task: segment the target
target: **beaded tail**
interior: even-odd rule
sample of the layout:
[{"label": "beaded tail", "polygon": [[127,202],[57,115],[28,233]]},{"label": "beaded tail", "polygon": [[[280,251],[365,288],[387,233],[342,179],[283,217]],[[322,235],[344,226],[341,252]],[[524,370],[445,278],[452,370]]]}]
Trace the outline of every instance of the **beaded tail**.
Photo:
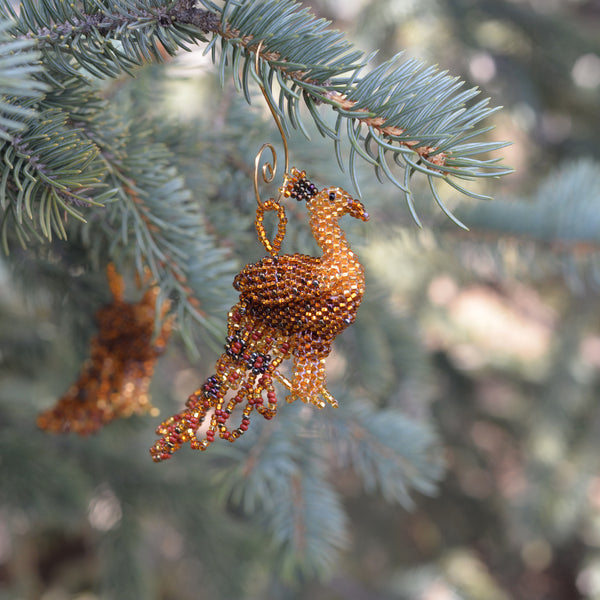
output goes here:
[{"label": "beaded tail", "polygon": [[[337,402],[326,389],[324,383],[324,358],[320,356],[297,356],[299,343],[303,336],[294,335],[290,336],[256,321],[246,310],[241,301],[233,307],[228,316],[228,335],[224,352],[216,363],[216,372],[205,380],[202,386],[189,396],[184,410],[164,421],[155,431],[161,437],[150,450],[153,460],[159,462],[169,458],[187,442],[194,449],[206,450],[217,437],[234,443],[249,427],[251,414],[254,410],[268,421],[276,415],[278,401],[274,384],[278,382],[291,391],[286,401],[293,402],[297,398],[321,408],[325,406],[325,400],[337,408]],[[294,375],[292,383],[277,370],[283,361],[289,359],[294,355]],[[236,425],[232,423],[237,408],[238,419],[241,406],[241,418]]]},{"label": "beaded tail", "polygon": [[[266,419],[271,420],[276,413],[277,403],[274,382],[278,366],[291,355],[291,344],[281,333],[256,323],[248,316],[241,302],[233,307],[228,316],[228,335],[224,352],[216,363],[216,372],[206,380],[202,386],[189,396],[183,411],[167,419],[157,428],[156,433],[162,436],[150,450],[155,463],[167,459],[185,443],[189,442],[193,449],[205,450],[217,437],[233,442],[248,429],[251,413],[255,410]],[[241,420],[236,426],[231,424],[232,413],[238,405],[242,405]],[[211,421],[204,425],[209,414]]]}]

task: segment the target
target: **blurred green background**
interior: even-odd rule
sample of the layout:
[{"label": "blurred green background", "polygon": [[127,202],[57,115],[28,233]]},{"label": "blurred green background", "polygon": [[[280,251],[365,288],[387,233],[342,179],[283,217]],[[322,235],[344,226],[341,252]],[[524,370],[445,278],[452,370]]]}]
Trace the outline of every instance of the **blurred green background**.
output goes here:
[{"label": "blurred green background", "polygon": [[[461,231],[437,212],[425,189],[416,198],[428,227],[418,230],[395,190],[361,174],[362,195],[372,220],[351,233],[367,270],[368,291],[356,325],[330,360],[330,380],[368,396],[379,406],[401,406],[407,415],[433,424],[446,469],[434,494],[414,494],[410,511],[364,490],[344,464],[332,472],[347,514],[348,544],[323,578],[283,581],[274,569],[272,541],[258,520],[245,517],[215,482],[231,458],[183,453],[164,465],[152,465],[146,450],[153,441],[153,419],[140,417],[113,424],[89,439],[58,438],[35,431],[35,415],[54,401],[76,377],[86,353],[91,321],[62,323],[55,315],[66,312],[49,297],[15,286],[0,261],[0,598],[54,600],[130,599],[201,600],[205,598],[351,600],[600,600],[600,371],[600,261],[600,4],[595,0],[321,0],[305,4],[343,30],[364,51],[380,48],[379,61],[402,50],[465,79],[505,108],[495,115],[493,138],[514,143],[502,152],[515,174],[487,184],[494,202],[455,200],[453,207],[471,231]],[[203,136],[181,137],[165,125],[161,135],[179,157],[189,185],[201,186],[214,199],[205,210],[216,233],[244,262],[261,254],[252,229],[253,208],[247,168],[260,144],[274,134],[267,117],[257,120],[259,102],[249,109],[231,87],[218,88],[209,63],[197,50],[130,79],[113,82],[106,95],[155,117],[202,123]],[[175,343],[157,367],[152,397],[164,416],[175,412],[212,367],[215,347],[202,348],[195,362]],[[298,135],[290,139],[293,162],[303,168],[331,163],[332,180],[342,180],[329,143],[315,135],[311,143]],[[290,238],[306,245],[306,231],[292,222]]]}]

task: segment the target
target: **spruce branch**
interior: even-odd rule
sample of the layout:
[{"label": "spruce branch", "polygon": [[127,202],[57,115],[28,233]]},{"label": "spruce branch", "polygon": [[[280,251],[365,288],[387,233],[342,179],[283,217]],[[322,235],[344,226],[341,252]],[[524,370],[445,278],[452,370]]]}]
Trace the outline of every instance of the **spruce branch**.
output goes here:
[{"label": "spruce branch", "polygon": [[15,132],[20,131],[26,127],[25,120],[34,116],[35,112],[31,105],[42,93],[47,87],[33,77],[40,74],[42,67],[38,62],[39,54],[35,52],[33,42],[25,40],[14,40],[8,32],[12,25],[10,21],[0,22],[0,139],[10,141]]},{"label": "spruce branch", "polygon": [[[0,0],[0,14],[16,23],[11,31],[15,39],[33,41],[42,54],[44,63],[61,73],[84,78],[90,73],[99,77],[114,77],[144,62],[156,60],[203,41],[216,57],[216,42],[221,41],[219,69],[222,79],[228,65],[232,67],[235,84],[250,102],[249,81],[260,79],[286,128],[293,126],[307,132],[300,113],[301,104],[307,109],[319,132],[332,139],[341,169],[347,166],[356,189],[360,193],[356,169],[358,159],[370,163],[381,180],[389,180],[403,192],[413,218],[420,224],[411,189],[411,179],[419,172],[428,178],[432,194],[444,213],[462,225],[447,209],[436,187],[440,181],[471,197],[488,198],[463,186],[462,181],[501,176],[511,171],[499,164],[500,159],[488,159],[489,153],[507,145],[503,142],[485,142],[482,137],[490,128],[481,124],[497,110],[489,106],[489,99],[476,101],[478,89],[461,90],[464,82],[420,61],[403,59],[401,54],[363,76],[361,72],[372,58],[357,50],[323,19],[317,19],[293,0],[226,0],[221,7],[207,0],[201,0],[204,10],[187,1],[143,0],[117,0],[109,4],[88,0],[77,5],[55,0],[25,0],[18,16],[11,7],[9,0]],[[334,125],[320,112],[319,105],[327,105],[337,118]],[[346,160],[343,142],[349,142]],[[258,73],[255,66],[259,46]],[[276,82],[280,90],[276,101]]]},{"label": "spruce branch", "polygon": [[100,78],[117,76],[123,71],[130,72],[131,68],[147,61],[160,60],[165,54],[172,55],[189,44],[195,44],[199,40],[206,41],[205,34],[216,31],[219,19],[210,11],[198,9],[189,0],[171,1],[120,1],[108,3],[92,0],[86,0],[80,3],[66,3],[61,0],[24,0],[19,15],[15,12],[9,0],[3,0],[0,4],[0,16],[14,21],[12,32],[16,39],[31,41],[43,55],[44,61],[59,71],[76,76],[82,75],[78,65]]},{"label": "spruce branch", "polygon": [[66,214],[84,221],[83,215],[77,207],[102,204],[107,196],[97,191],[103,187],[103,166],[98,160],[98,148],[81,134],[81,130],[72,127],[66,114],[58,109],[47,109],[36,113],[24,121],[25,131],[0,144],[0,152],[3,158],[0,164],[0,206],[3,210],[1,237],[4,250],[8,252],[7,230],[9,221],[16,227],[21,244],[25,247],[38,224],[44,238],[51,239],[53,235],[66,240],[66,232],[62,217]]},{"label": "spruce branch", "polygon": [[[251,76],[261,82],[284,123],[305,130],[299,111],[301,101],[306,105],[320,133],[333,139],[340,167],[344,168],[342,140],[350,141],[347,165],[357,191],[356,158],[372,164],[379,179],[388,179],[403,192],[413,217],[420,225],[410,187],[412,176],[419,172],[427,175],[434,198],[443,211],[459,225],[464,226],[445,206],[436,188],[436,181],[444,181],[463,194],[479,198],[488,197],[464,188],[458,181],[501,176],[512,171],[499,165],[499,159],[488,159],[488,154],[505,146],[505,142],[488,142],[477,139],[490,130],[480,123],[495,112],[487,99],[472,103],[479,93],[478,89],[460,90],[464,83],[442,71],[414,60],[403,60],[401,53],[361,78],[360,72],[370,59],[354,49],[339,32],[328,30],[328,21],[314,18],[311,13],[291,0],[281,0],[274,4],[268,0],[235,2],[227,0],[222,9],[202,0],[205,6],[221,13],[221,38],[220,73],[224,76],[226,64],[232,64],[235,84],[250,98],[249,83]],[[318,104],[327,104],[338,116],[334,127],[318,111]],[[274,81],[279,84],[279,100],[275,100]],[[258,73],[254,67],[258,53]]]},{"label": "spruce branch", "polygon": [[483,205],[461,210],[462,215],[476,231],[485,231],[526,240],[535,240],[542,244],[546,244],[560,251],[574,251],[581,252],[586,249],[596,252],[600,246],[600,222],[597,209],[600,205],[600,164],[591,160],[580,160],[565,163],[543,182],[531,198],[502,203],[498,205]]},{"label": "spruce branch", "polygon": [[229,309],[230,279],[236,271],[236,265],[225,249],[219,248],[213,236],[207,232],[197,203],[173,163],[173,156],[163,144],[148,140],[143,123],[133,123],[126,136],[108,139],[97,131],[93,133],[107,167],[107,181],[119,201],[106,204],[98,218],[103,224],[110,255],[126,253],[142,275],[148,267],[154,279],[160,283],[162,297],[177,297],[178,322],[183,336],[190,348],[194,348],[191,323],[198,322],[212,334],[221,334],[220,329],[213,323],[210,314]]},{"label": "spruce branch", "polygon": [[[433,433],[424,425],[406,418],[399,410],[377,410],[363,402],[354,400],[350,403],[346,402],[335,411],[325,411],[318,415],[306,413],[298,403],[286,406],[276,420],[263,428],[259,423],[251,435],[226,448],[215,447],[214,479],[228,503],[240,508],[247,514],[262,521],[273,537],[282,571],[289,577],[324,575],[332,566],[336,555],[347,543],[347,522],[327,467],[333,450],[343,464],[351,466],[368,491],[380,490],[387,500],[411,506],[410,490],[432,493],[443,469]],[[316,423],[325,419],[328,426],[317,428]]]},{"label": "spruce branch", "polygon": [[92,227],[112,256],[127,255],[134,262],[140,275],[149,267],[164,296],[178,297],[179,322],[189,347],[194,348],[191,322],[198,322],[213,335],[220,330],[212,321],[210,313],[229,309],[230,280],[236,268],[225,250],[219,249],[214,238],[207,233],[199,208],[173,164],[173,157],[165,146],[148,141],[148,124],[138,120],[131,125],[132,115],[121,115],[84,78],[74,78],[71,73],[58,72],[49,67],[54,86],[44,86],[44,91],[35,98],[35,107],[23,121],[22,131],[10,140],[0,141],[0,207],[3,211],[0,227],[0,239],[7,254],[15,237],[25,249],[33,239],[64,239],[77,228],[70,225],[70,217],[85,224],[81,234],[88,241],[95,238],[88,230]]},{"label": "spruce branch", "polygon": [[[562,278],[573,291],[590,293],[598,291],[600,279],[600,219],[597,212],[600,202],[600,163],[589,159],[563,162],[530,196],[503,202],[458,207],[457,213],[472,227],[471,244],[478,242],[481,254],[485,252],[498,273],[512,272],[516,278],[535,275],[536,281],[548,281]],[[469,263],[465,250],[465,240],[456,239],[451,231],[443,239],[453,253],[459,255],[461,266]],[[490,245],[491,239],[499,243]]]},{"label": "spruce branch", "polygon": [[221,486],[221,492],[230,503],[241,508],[247,514],[259,520],[269,532],[273,540],[280,576],[288,581],[325,576],[330,572],[338,554],[348,543],[347,520],[337,492],[328,477],[326,448],[318,437],[302,435],[308,424],[301,414],[301,406],[289,405],[276,422],[259,429],[259,435],[248,448],[246,440],[226,450],[218,450],[218,468],[215,472],[215,481]]},{"label": "spruce branch", "polygon": [[436,441],[432,432],[423,424],[408,418],[399,410],[385,409],[374,411],[373,407],[364,402],[356,400],[351,404],[344,404],[329,421],[334,443],[343,464],[349,464],[361,479],[367,491],[379,490],[388,501],[398,502],[407,507],[413,506],[409,491],[413,489],[423,493],[432,493],[443,469],[440,457],[435,447]]}]

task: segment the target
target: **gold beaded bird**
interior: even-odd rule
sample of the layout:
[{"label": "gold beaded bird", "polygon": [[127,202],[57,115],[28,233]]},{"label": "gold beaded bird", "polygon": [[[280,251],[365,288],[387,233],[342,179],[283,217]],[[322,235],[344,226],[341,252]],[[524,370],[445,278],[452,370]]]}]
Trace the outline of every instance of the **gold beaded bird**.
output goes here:
[{"label": "gold beaded bird", "polygon": [[[228,333],[224,352],[216,363],[216,371],[188,399],[184,410],[164,421],[156,430],[161,437],[151,449],[152,459],[157,462],[167,459],[185,443],[189,442],[192,448],[204,450],[218,437],[233,442],[248,429],[253,409],[268,420],[276,414],[277,400],[274,384],[276,380],[290,390],[288,402],[298,400],[324,408],[326,401],[336,407],[337,403],[325,387],[325,358],[330,354],[334,338],[353,322],[365,289],[364,269],[350,246],[338,221],[345,213],[364,221],[369,218],[362,204],[337,186],[318,190],[306,177],[305,172],[292,169],[279,192],[285,197],[305,201],[309,212],[311,230],[322,251],[321,258],[299,254],[276,255],[285,231],[285,217],[279,204],[271,199],[258,208],[257,229],[271,255],[245,267],[234,279],[234,287],[239,293],[239,301],[228,314]],[[279,241],[272,245],[265,239],[262,218],[264,210],[278,210],[280,218]],[[293,374],[291,382],[278,371],[281,362],[293,357]],[[229,425],[229,421],[237,406],[241,404],[241,421],[237,427]],[[203,425],[209,414],[208,425]]]}]

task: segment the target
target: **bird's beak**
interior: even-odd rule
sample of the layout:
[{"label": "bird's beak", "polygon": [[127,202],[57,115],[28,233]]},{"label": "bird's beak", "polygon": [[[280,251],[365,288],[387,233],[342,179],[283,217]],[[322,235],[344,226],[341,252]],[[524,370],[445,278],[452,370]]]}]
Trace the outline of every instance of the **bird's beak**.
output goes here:
[{"label": "bird's beak", "polygon": [[368,221],[369,216],[365,209],[364,205],[358,200],[349,197],[346,209],[346,213],[350,215],[363,221]]}]

